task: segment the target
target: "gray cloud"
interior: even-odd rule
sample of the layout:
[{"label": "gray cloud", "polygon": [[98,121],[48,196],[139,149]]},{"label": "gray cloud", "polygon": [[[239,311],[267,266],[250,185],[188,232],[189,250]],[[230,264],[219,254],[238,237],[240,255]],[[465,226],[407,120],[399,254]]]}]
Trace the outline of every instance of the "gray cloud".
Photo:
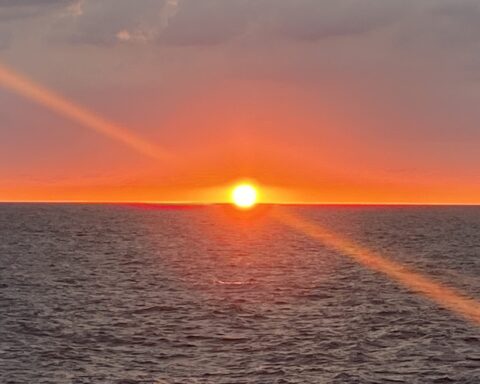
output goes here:
[{"label": "gray cloud", "polygon": [[61,4],[61,3],[65,4],[69,2],[69,0],[0,0],[0,7],[19,7],[40,6],[54,4]]},{"label": "gray cloud", "polygon": [[83,1],[81,14],[71,14],[56,23],[52,32],[56,39],[76,43],[98,45],[111,45],[118,42],[133,41],[149,41],[154,39],[162,25],[163,13],[167,5],[167,0],[104,0],[100,1]]},{"label": "gray cloud", "polygon": [[297,40],[305,40],[312,41],[330,37],[362,34],[393,22],[404,12],[410,0],[400,2],[393,0],[331,0],[327,1],[309,0],[233,0],[229,1],[219,0],[184,0],[179,3],[179,10],[161,37],[162,41],[173,44],[183,45],[216,44],[230,40],[247,32],[251,29],[260,34],[277,35]]},{"label": "gray cloud", "polygon": [[[474,0],[275,0],[82,0],[81,12],[67,12],[63,19],[54,23],[52,34],[56,40],[95,45],[112,45],[118,43],[157,43],[183,46],[206,45],[217,45],[247,35],[255,39],[266,37],[312,42],[333,37],[360,36],[397,25],[400,38],[406,42],[424,38],[445,42],[452,40],[474,40],[480,38],[479,3]],[[74,1],[44,0],[37,2],[25,1],[24,6],[13,5],[17,2],[4,1],[0,11],[0,18],[10,17],[35,13],[53,6],[62,6],[71,10]],[[11,12],[6,16],[5,11]]]},{"label": "gray cloud", "polygon": [[400,33],[407,43],[416,44],[420,44],[429,48],[454,49],[456,44],[478,42],[480,41],[480,3],[475,0],[459,0],[455,1],[447,0],[439,0],[435,2],[429,1],[419,2],[416,8],[417,12],[413,13],[409,19],[403,24]]},{"label": "gray cloud", "polygon": [[51,34],[56,42],[60,40],[91,45],[111,45],[117,43],[158,43],[183,46],[198,45],[215,45],[248,35],[258,38],[266,36],[313,42],[332,37],[358,36],[399,24],[399,35],[403,41],[414,43],[418,40],[427,39],[439,44],[460,41],[474,41],[480,39],[480,3],[476,0],[134,0],[0,0],[0,21],[31,17],[52,12],[58,17],[58,9],[65,9],[64,16],[60,21],[55,16]]},{"label": "gray cloud", "polygon": [[179,2],[179,9],[159,39],[163,42],[176,45],[205,45],[218,44],[229,40],[245,32],[247,25],[256,17],[253,12],[253,2],[246,0],[235,0],[231,1],[217,0],[207,0],[202,2],[197,0],[184,0]]},{"label": "gray cloud", "polygon": [[10,46],[12,34],[8,31],[5,31],[1,29],[0,30],[0,50],[2,50],[6,49]]},{"label": "gray cloud", "polygon": [[18,19],[20,18],[33,17],[51,10],[60,6],[67,6],[73,2],[73,0],[0,0],[0,21],[8,21]]},{"label": "gray cloud", "polygon": [[[212,45],[222,43],[243,35],[251,29],[260,34],[277,35],[298,40],[318,40],[326,37],[362,34],[394,22],[408,7],[410,0],[399,1],[391,0],[331,0],[327,1],[309,0],[158,0],[140,0],[133,2],[129,0],[104,0],[100,1],[86,1],[84,5],[84,14],[73,24],[66,22],[67,27],[62,31],[70,41],[89,44],[111,44],[117,41],[158,42],[175,45]],[[63,33],[60,28],[57,33]]]},{"label": "gray cloud", "polygon": [[[334,36],[342,36],[363,34],[389,24],[401,17],[408,6],[409,1],[381,0],[343,0],[327,1],[303,0],[299,2],[283,1],[283,7],[277,8],[276,15],[277,23],[275,27],[284,35],[299,40],[317,40]],[[271,6],[275,12],[274,4],[272,2]]]}]

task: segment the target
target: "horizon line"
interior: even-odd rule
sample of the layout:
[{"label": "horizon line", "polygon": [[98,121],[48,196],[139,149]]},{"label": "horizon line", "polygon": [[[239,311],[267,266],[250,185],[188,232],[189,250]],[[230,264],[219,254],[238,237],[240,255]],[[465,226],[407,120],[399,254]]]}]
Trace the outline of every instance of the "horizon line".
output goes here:
[{"label": "horizon line", "polygon": [[[0,200],[0,204],[66,204],[102,205],[143,205],[176,206],[202,206],[225,205],[233,205],[229,202],[207,202],[185,201],[126,201],[90,200]],[[350,202],[260,202],[255,205],[263,206],[270,205],[293,206],[480,206],[480,202],[463,203],[457,202],[358,202],[352,201]]]}]

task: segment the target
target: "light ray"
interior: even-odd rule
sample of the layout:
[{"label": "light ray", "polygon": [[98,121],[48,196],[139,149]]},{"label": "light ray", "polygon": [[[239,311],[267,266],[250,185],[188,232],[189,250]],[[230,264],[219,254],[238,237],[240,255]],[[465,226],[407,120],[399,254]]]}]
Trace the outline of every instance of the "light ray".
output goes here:
[{"label": "light ray", "polygon": [[76,104],[71,101],[47,88],[32,81],[1,64],[0,65],[0,85],[49,109],[56,113],[73,121],[87,128],[117,141],[146,156],[159,160],[166,160],[172,156],[164,150],[137,135],[125,127],[116,124]]},{"label": "light ray", "polygon": [[284,210],[277,210],[275,216],[284,224],[320,242],[329,248],[338,251],[371,270],[382,273],[408,289],[424,296],[441,306],[475,323],[480,326],[480,303],[455,289],[446,286],[398,262],[389,259],[379,253],[336,234],[319,224],[311,222]]}]

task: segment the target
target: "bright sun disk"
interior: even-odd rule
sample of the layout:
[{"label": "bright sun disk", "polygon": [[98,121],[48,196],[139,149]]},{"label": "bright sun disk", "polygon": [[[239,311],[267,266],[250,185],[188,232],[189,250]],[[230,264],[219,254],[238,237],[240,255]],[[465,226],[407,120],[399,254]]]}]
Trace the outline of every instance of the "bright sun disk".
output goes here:
[{"label": "bright sun disk", "polygon": [[249,184],[241,184],[234,187],[232,193],[231,197],[233,204],[240,208],[245,209],[252,208],[256,204],[257,200],[257,189],[253,185]]}]

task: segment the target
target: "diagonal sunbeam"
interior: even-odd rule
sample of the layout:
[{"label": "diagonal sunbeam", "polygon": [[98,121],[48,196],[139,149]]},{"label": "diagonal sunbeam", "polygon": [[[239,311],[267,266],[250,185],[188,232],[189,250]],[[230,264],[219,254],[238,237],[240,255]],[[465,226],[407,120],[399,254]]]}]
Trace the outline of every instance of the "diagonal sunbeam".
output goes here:
[{"label": "diagonal sunbeam", "polygon": [[164,150],[140,137],[125,127],[115,124],[92,112],[72,102],[50,90],[32,81],[1,64],[0,65],[0,85],[49,109],[56,113],[73,121],[89,129],[115,140],[148,157],[159,160],[168,160],[172,156]]},{"label": "diagonal sunbeam", "polygon": [[480,303],[456,290],[445,286],[420,273],[409,268],[396,261],[390,260],[379,253],[351,241],[330,231],[317,223],[313,223],[284,210],[278,210],[275,214],[276,218],[284,224],[320,242],[329,248],[337,251],[370,269],[383,274],[412,291],[421,294],[441,306],[469,320],[477,325],[480,325]]}]

